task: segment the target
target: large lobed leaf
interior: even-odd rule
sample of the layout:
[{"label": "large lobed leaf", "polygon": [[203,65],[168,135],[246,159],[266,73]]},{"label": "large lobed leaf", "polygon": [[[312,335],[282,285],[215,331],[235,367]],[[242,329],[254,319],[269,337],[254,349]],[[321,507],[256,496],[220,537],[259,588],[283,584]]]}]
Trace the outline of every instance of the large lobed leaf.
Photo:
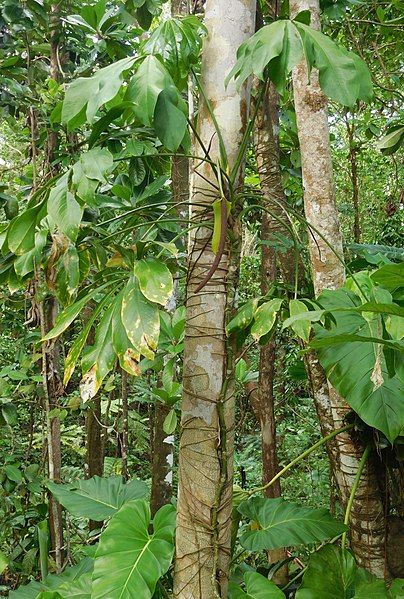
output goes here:
[{"label": "large lobed leaf", "polygon": [[110,522],[106,530],[102,533],[96,554],[94,567],[92,599],[150,599],[153,595],[157,582],[167,571],[170,566],[174,551],[175,508],[170,505],[163,506],[155,515],[153,521],[153,532],[149,532],[150,520],[150,508],[148,502],[141,500],[136,500],[126,503]]},{"label": "large lobed leaf", "polygon": [[372,95],[372,86],[370,74],[364,62],[356,55],[339,46],[327,36],[316,30],[298,21],[278,20],[262,28],[239,47],[237,54],[237,62],[228,76],[227,81],[234,76],[240,86],[250,75],[255,74],[259,79],[264,79],[266,68],[269,77],[280,89],[284,84],[286,77],[304,56],[306,60],[309,72],[315,66],[319,71],[319,82],[324,92],[328,97],[348,106],[352,106],[358,99],[369,100]]},{"label": "large lobed leaf", "polygon": [[378,579],[362,568],[358,568],[351,553],[334,545],[326,545],[310,557],[308,568],[303,577],[302,583],[296,594],[296,599],[393,599],[399,596],[395,592],[392,585],[392,592],[387,590],[384,581]]},{"label": "large lobed leaf", "polygon": [[[404,431],[404,383],[399,371],[392,375],[387,366],[382,343],[372,342],[372,338],[377,341],[378,331],[382,330],[381,317],[374,312],[373,316],[352,311],[363,303],[356,294],[345,289],[334,291],[325,291],[319,298],[319,303],[326,309],[332,311],[335,322],[329,330],[315,324],[316,340],[326,343],[329,339],[332,345],[318,348],[319,359],[332,385],[367,424],[383,432],[392,443]],[[343,335],[354,336],[352,342],[346,342]],[[348,311],[339,311],[340,307]],[[338,334],[341,340],[338,344]]]},{"label": "large lobed leaf", "polygon": [[48,487],[57,500],[73,515],[77,517],[84,517],[97,521],[101,521],[112,516],[128,501],[145,497],[148,492],[148,486],[143,482],[136,479],[132,480],[125,484],[121,477],[113,477],[104,478],[97,476],[84,480],[79,480],[73,483],[63,484],[57,484],[52,482],[48,482]]},{"label": "large lobed leaf", "polygon": [[246,588],[246,592],[239,586],[233,583],[230,583],[229,588],[229,599],[285,599],[285,594],[277,587],[275,583],[269,580],[257,572],[246,572],[244,575],[244,580]]},{"label": "large lobed leaf", "polygon": [[127,57],[99,70],[91,77],[84,78],[80,77],[68,86],[62,109],[62,122],[69,123],[80,114],[84,112],[83,122],[87,119],[88,123],[92,123],[98,109],[104,104],[115,97],[121,87],[123,80],[123,73],[132,67],[136,59],[133,57]]},{"label": "large lobed leaf", "polygon": [[[348,529],[345,525],[333,519],[328,510],[324,509],[314,509],[302,507],[295,504],[286,502],[283,498],[271,499],[255,497],[241,503],[238,509],[241,514],[256,524],[252,530],[245,531],[241,536],[240,543],[246,550],[255,551],[273,549],[290,546],[306,545],[338,536]],[[257,524],[258,529],[254,528]]]},{"label": "large lobed leaf", "polygon": [[93,569],[93,559],[86,557],[75,566],[67,568],[62,574],[57,575],[53,574],[48,576],[44,581],[40,582],[34,581],[26,585],[20,587],[14,591],[10,591],[9,599],[37,599],[43,592],[54,593],[58,593],[64,599],[90,599],[91,595],[91,573]]}]

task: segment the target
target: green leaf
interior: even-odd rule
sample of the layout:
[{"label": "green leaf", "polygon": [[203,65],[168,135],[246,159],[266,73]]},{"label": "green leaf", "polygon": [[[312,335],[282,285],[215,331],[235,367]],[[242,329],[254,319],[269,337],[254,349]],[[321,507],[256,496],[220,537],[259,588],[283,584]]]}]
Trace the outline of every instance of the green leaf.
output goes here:
[{"label": "green leaf", "polygon": [[99,389],[103,380],[113,367],[116,360],[116,356],[112,342],[112,320],[115,306],[113,301],[105,310],[97,329],[94,345],[87,349],[82,359],[82,367],[83,377],[80,386],[80,391],[83,401],[87,401],[94,397]]},{"label": "green leaf", "polygon": [[336,390],[367,424],[383,432],[391,443],[404,431],[404,393],[403,382],[398,375],[390,376],[381,343],[371,342],[365,338],[378,338],[382,327],[381,316],[369,313],[366,318],[356,311],[357,307],[362,305],[360,298],[344,288],[334,291],[326,291],[317,299],[324,308],[332,312],[335,321],[329,330],[314,324],[315,335],[314,341],[326,342],[337,335],[357,335],[363,337],[365,342],[354,340],[350,342],[343,341],[328,347],[318,348],[319,359],[331,383]]},{"label": "green leaf", "polygon": [[94,205],[94,198],[96,190],[100,183],[106,183],[106,177],[113,169],[113,158],[111,153],[105,148],[94,148],[81,155],[80,160],[73,165],[72,174],[72,181],[77,195],[90,205]]},{"label": "green leaf", "polygon": [[177,84],[181,84],[188,74],[191,67],[197,64],[202,45],[203,38],[206,33],[206,29],[199,19],[193,15],[180,19],[173,18],[164,20],[155,28],[146,42],[143,50],[148,54],[152,54],[160,56],[167,67],[173,79]]},{"label": "green leaf", "polygon": [[162,90],[174,84],[168,72],[158,59],[153,56],[147,56],[141,64],[129,84],[125,99],[129,100],[133,102],[133,109],[136,116],[143,125],[150,126],[153,120],[156,105],[158,97]]},{"label": "green leaf", "polygon": [[[305,320],[295,320],[291,325],[291,327],[297,336],[307,343],[309,342],[310,336],[311,326],[309,321]],[[308,309],[305,303],[299,300],[290,300],[289,304],[289,308],[290,316],[294,316],[299,314],[308,312]]]},{"label": "green leaf", "polygon": [[135,500],[127,503],[121,509],[111,520],[106,530],[102,533],[96,554],[94,567],[92,599],[106,599],[113,598],[129,599],[135,597],[150,599],[153,595],[157,582],[167,571],[170,566],[174,551],[173,537],[175,526],[175,511],[172,505],[165,505],[155,515],[153,521],[153,532],[149,534],[150,520],[150,509],[147,501]]},{"label": "green leaf", "polygon": [[403,599],[404,597],[404,578],[394,579],[390,588],[390,592],[392,596],[393,599]]},{"label": "green leaf", "polygon": [[140,289],[144,296],[149,300],[160,304],[164,306],[173,293],[173,279],[171,273],[165,264],[160,260],[153,258],[147,258],[135,262],[134,269],[134,273],[138,281]]},{"label": "green leaf", "polygon": [[229,588],[229,599],[285,599],[285,594],[271,581],[257,572],[246,572],[244,575],[244,580],[246,587],[246,593],[237,585],[233,583],[230,583]]},{"label": "green leaf", "polygon": [[296,599],[349,599],[354,595],[356,568],[355,560],[349,551],[342,551],[339,547],[332,545],[327,545],[311,555],[307,571],[304,574],[302,583],[296,594]]},{"label": "green leaf", "polygon": [[390,131],[379,140],[377,144],[378,149],[385,155],[390,155],[394,153],[403,145],[404,139],[404,126],[400,125],[395,125],[397,126],[392,127]]},{"label": "green leaf", "polygon": [[63,484],[56,484],[52,482],[48,482],[47,486],[55,497],[73,516],[88,518],[97,521],[102,521],[112,516],[121,508],[123,504],[131,500],[143,498],[148,494],[148,489],[145,483],[136,479],[132,480],[125,484],[122,478],[113,476],[108,478],[104,478],[95,476],[86,480],[78,480],[73,483]]},{"label": "green leaf", "polygon": [[0,551],[0,576],[5,571],[8,566],[8,559],[6,556],[4,552]]},{"label": "green leaf", "polygon": [[305,545],[335,537],[348,529],[345,525],[333,519],[327,509],[314,509],[301,507],[293,503],[286,502],[283,498],[271,499],[253,497],[239,505],[239,511],[243,516],[258,524],[259,530],[248,530],[243,533],[240,540],[241,546],[250,551],[259,551],[263,549],[275,549],[283,547]]},{"label": "green leaf", "polygon": [[140,357],[140,351],[135,348],[129,339],[122,321],[122,310],[123,292],[121,292],[118,297],[115,303],[115,308],[112,321],[112,341],[114,349],[118,357],[120,365],[125,371],[134,376],[139,376],[141,373],[139,365]]},{"label": "green leaf", "polygon": [[392,290],[404,286],[404,262],[399,264],[390,264],[383,266],[379,269],[371,274],[371,279],[375,282],[387,289]]},{"label": "green leaf", "polygon": [[124,291],[124,295],[122,301],[122,309],[121,313],[122,321],[129,339],[138,352],[150,360],[154,360],[154,353],[157,348],[160,326],[160,322],[158,308],[147,300],[140,290],[137,280],[132,278],[128,283]]},{"label": "green leaf", "polygon": [[163,423],[163,429],[166,434],[171,435],[175,430],[177,426],[177,416],[175,410],[176,409],[172,409],[167,415]]},{"label": "green leaf", "polygon": [[227,335],[231,335],[233,333],[238,330],[242,330],[248,327],[252,321],[258,304],[258,298],[248,300],[238,311],[237,314],[229,323],[226,328]]},{"label": "green leaf", "polygon": [[21,483],[23,479],[22,474],[20,470],[17,466],[13,464],[9,464],[4,467],[4,471],[8,479],[17,483]]},{"label": "green leaf", "polygon": [[93,568],[93,559],[86,557],[75,566],[67,568],[60,575],[50,575],[42,582],[34,581],[25,586],[21,586],[15,591],[10,591],[9,599],[37,599],[39,593],[46,591],[61,592],[63,599],[91,599],[91,572]]},{"label": "green leaf", "polygon": [[392,596],[387,592],[384,581],[377,579],[365,570],[356,566],[354,558],[349,551],[345,551],[334,545],[326,545],[318,551],[312,554],[310,558],[308,568],[304,574],[302,583],[296,594],[296,599],[387,599]]},{"label": "green leaf", "polygon": [[39,208],[36,206],[26,210],[12,221],[9,228],[7,238],[7,244],[10,251],[17,255],[21,255],[33,249],[35,245],[35,235],[36,225]]},{"label": "green leaf", "polygon": [[13,426],[18,424],[18,415],[17,408],[12,402],[8,402],[0,405],[0,410],[3,418],[5,422],[8,426]]},{"label": "green leaf", "polygon": [[51,190],[49,196],[47,204],[48,215],[48,219],[51,230],[56,229],[65,235],[73,242],[75,242],[78,234],[83,212],[81,207],[75,199],[73,195],[67,188],[65,179],[63,178],[58,185]]},{"label": "green leaf", "polygon": [[254,323],[251,328],[251,334],[254,339],[258,340],[262,337],[270,332],[274,325],[279,311],[282,305],[283,299],[276,298],[264,303],[255,310],[254,317]]},{"label": "green leaf", "polygon": [[14,262],[14,269],[18,277],[23,277],[34,271],[35,267],[41,265],[42,256],[42,252],[46,244],[48,235],[48,228],[43,228],[35,233],[35,240],[33,249],[16,258]]},{"label": "green leaf", "polygon": [[62,122],[68,123],[82,111],[86,108],[86,117],[88,122],[92,123],[96,113],[101,106],[116,96],[122,84],[124,72],[131,68],[136,60],[134,57],[127,57],[119,61],[97,71],[92,77],[86,78],[81,77],[75,80],[67,89],[62,109]]},{"label": "green leaf", "polygon": [[179,147],[188,129],[187,119],[182,110],[178,107],[179,101],[179,95],[176,88],[169,87],[162,90],[158,96],[154,112],[154,127],[158,138],[168,150],[175,152]]},{"label": "green leaf", "polygon": [[284,20],[278,20],[271,24],[261,28],[254,35],[241,45],[237,52],[237,60],[235,65],[225,80],[227,85],[229,80],[234,76],[237,81],[237,86],[241,86],[244,82],[251,74],[255,74],[259,79],[264,79],[264,70],[271,61],[279,56],[283,51],[285,38],[290,40],[288,44],[288,58],[287,63],[290,70],[298,63],[302,55],[302,47],[301,42],[296,35],[296,30],[292,22]]},{"label": "green leaf", "polygon": [[69,306],[59,313],[55,320],[55,324],[51,331],[41,340],[46,341],[58,337],[64,332],[80,313],[84,307],[103,287],[92,290],[82,298]]},{"label": "green leaf", "polygon": [[278,20],[268,25],[266,25],[240,46],[237,53],[237,62],[227,78],[226,82],[234,76],[239,87],[253,73],[260,79],[264,79],[264,71],[268,67],[268,76],[280,89],[284,84],[286,77],[303,56],[303,48],[309,71],[315,66],[319,71],[319,83],[325,94],[331,98],[348,106],[353,105],[357,99],[368,100],[372,94],[372,86],[369,72],[361,59],[345,49],[339,46],[331,39],[322,33],[299,21]]},{"label": "green leaf", "polygon": [[301,36],[305,51],[305,55],[309,62],[309,72],[314,65],[319,71],[319,82],[322,89],[328,97],[337,101],[344,105],[351,106],[360,98],[361,88],[361,79],[366,69],[361,62],[361,68],[358,72],[356,61],[352,59],[352,53],[348,53],[345,49],[339,47],[335,42],[325,35],[309,26],[296,22],[295,24]]}]

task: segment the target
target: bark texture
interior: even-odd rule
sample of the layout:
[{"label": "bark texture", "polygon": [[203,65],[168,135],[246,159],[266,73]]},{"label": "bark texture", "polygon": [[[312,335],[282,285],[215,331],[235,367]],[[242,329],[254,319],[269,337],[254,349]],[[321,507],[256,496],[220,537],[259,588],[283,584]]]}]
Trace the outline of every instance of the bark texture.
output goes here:
[{"label": "bark texture", "polygon": [[158,402],[155,407],[152,461],[152,474],[151,497],[150,501],[152,514],[156,513],[160,507],[170,502],[172,491],[173,445],[174,435],[167,435],[163,428],[164,421],[171,409],[168,405]]},{"label": "bark texture", "polygon": [[[262,217],[261,240],[270,240],[274,233],[278,232],[288,234],[278,219],[286,218],[281,207],[286,203],[282,182],[280,167],[279,136],[279,96],[274,86],[271,82],[266,88],[262,102],[258,109],[254,131],[254,145],[258,171],[263,194],[262,203],[270,212],[264,212]],[[253,409],[260,423],[262,438],[262,453],[263,485],[269,482],[279,471],[276,442],[276,424],[274,406],[274,383],[276,350],[274,340],[260,348],[258,389],[250,397]],[[264,295],[276,280],[277,274],[276,252],[272,246],[262,244],[261,271],[261,291]],[[283,259],[283,276],[286,281],[293,280],[293,253],[288,252]],[[281,496],[280,480],[265,490],[266,497],[276,498]],[[274,581],[279,584],[287,584],[287,566],[276,572]],[[276,562],[286,557],[284,549],[268,552],[270,563]],[[260,84],[255,86],[259,96]]]},{"label": "bark texture", "polygon": [[[314,286],[316,297],[325,289],[339,288],[344,284],[345,274],[343,265],[334,252],[343,256],[341,235],[335,197],[329,135],[327,101],[319,86],[317,73],[313,71],[309,84],[306,64],[303,60],[293,71],[293,90],[301,154],[304,191],[304,207],[309,229],[309,243]],[[375,463],[370,459],[361,478],[351,514],[351,545],[359,564],[379,576],[386,575],[384,508],[379,488]],[[342,504],[346,504],[364,447],[359,441],[355,442],[348,432],[340,436],[334,448],[333,466]],[[324,378],[319,376],[317,363],[317,371],[312,381],[318,384],[314,395],[323,430],[336,429],[342,426],[347,413],[350,409],[342,398],[328,385],[324,385]],[[291,16],[305,10],[311,10],[311,25],[320,30],[319,0],[292,0],[290,4]],[[328,242],[329,246],[313,228],[317,229]]]},{"label": "bark texture", "polygon": [[[215,258],[211,248],[211,230],[203,225],[193,231],[190,241],[189,276],[187,287],[187,322],[185,335],[183,395],[179,468],[179,479],[174,588],[174,597],[184,599],[212,599],[216,597],[227,597],[231,539],[232,487],[232,467],[234,416],[231,370],[225,334],[228,270],[232,262],[227,244],[217,269],[208,283],[199,293],[194,292],[205,276]],[[229,165],[234,164],[248,112],[248,94],[245,88],[240,96],[232,81],[225,90],[224,78],[233,65],[238,46],[254,32],[255,0],[207,0],[205,8],[205,22],[208,32],[203,51],[201,83],[217,120],[226,147]],[[196,223],[212,216],[212,202],[218,198],[217,181],[209,164],[202,161],[195,165],[192,200],[203,206],[192,207],[191,217]],[[198,125],[199,135],[212,160],[217,161],[219,156],[218,139],[207,104],[201,98]]]}]

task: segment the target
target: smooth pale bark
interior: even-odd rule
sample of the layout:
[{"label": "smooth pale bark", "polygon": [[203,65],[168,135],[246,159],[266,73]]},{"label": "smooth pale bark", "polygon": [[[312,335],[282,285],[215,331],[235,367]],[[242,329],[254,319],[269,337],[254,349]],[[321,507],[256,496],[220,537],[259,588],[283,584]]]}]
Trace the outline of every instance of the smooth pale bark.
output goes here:
[{"label": "smooth pale bark", "polygon": [[[331,247],[311,228],[309,232],[309,242],[314,288],[317,297],[324,289],[335,289],[341,287],[346,279],[344,267],[337,255],[343,256],[342,239],[336,205],[329,135],[327,100],[319,87],[317,73],[313,71],[309,84],[306,64],[303,60],[293,71],[294,98],[301,155],[304,192],[304,206],[307,223],[320,231]],[[360,565],[365,567],[378,576],[386,575],[385,552],[385,527],[384,508],[380,493],[375,464],[369,460],[361,479],[352,510],[350,535],[352,548]],[[333,460],[334,475],[338,485],[342,504],[346,504],[363,450],[362,444],[351,437],[349,433],[343,433],[333,447],[335,456]],[[318,405],[318,413],[329,420],[322,423],[324,430],[341,428],[350,409],[342,398],[318,376],[318,371],[312,382],[319,380],[314,399]],[[292,17],[304,10],[311,10],[311,25],[320,30],[319,0],[291,0],[290,7]]]},{"label": "smooth pale bark", "polygon": [[[228,305],[227,282],[232,290],[228,275],[229,266],[233,261],[227,245],[216,271],[208,283],[198,294],[194,292],[205,276],[215,258],[211,248],[211,229],[202,226],[192,231],[191,235],[187,290],[187,320],[185,336],[182,419],[182,431],[180,444],[174,597],[184,599],[210,599],[227,596],[230,557],[231,535],[234,408],[231,361],[225,334],[225,324]],[[246,123],[249,102],[247,89],[238,94],[232,81],[225,89],[224,78],[234,64],[237,47],[254,32],[255,12],[255,0],[207,0],[205,8],[205,23],[208,33],[203,50],[201,83],[215,115],[222,134],[230,167],[234,163]],[[191,216],[196,223],[212,216],[212,202],[218,198],[217,181],[208,162],[197,161],[193,177],[193,201],[207,208],[193,206]],[[198,132],[213,161],[219,160],[218,138],[207,104],[200,98]],[[204,155],[200,147],[197,154]]]}]

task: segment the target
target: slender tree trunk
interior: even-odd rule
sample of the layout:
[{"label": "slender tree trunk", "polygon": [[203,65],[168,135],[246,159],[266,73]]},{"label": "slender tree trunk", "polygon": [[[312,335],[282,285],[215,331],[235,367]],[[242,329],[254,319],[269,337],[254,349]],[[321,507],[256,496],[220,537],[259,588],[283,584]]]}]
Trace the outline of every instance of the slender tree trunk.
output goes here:
[{"label": "slender tree trunk", "polygon": [[170,407],[164,403],[158,402],[155,407],[153,443],[152,462],[151,510],[154,515],[158,509],[169,502],[172,494],[173,444],[174,436],[166,434],[163,428],[164,420],[170,411]]},{"label": "slender tree trunk", "polygon": [[[167,435],[163,428],[164,421],[170,411],[170,407],[158,401],[155,406],[154,417],[153,440],[152,467],[151,510],[153,514],[163,505],[170,501],[172,494],[174,447],[174,434]],[[172,198],[175,212],[179,217],[185,211],[181,203],[186,202],[189,196],[189,161],[187,157],[175,154],[172,159],[171,182]],[[188,15],[188,0],[171,0],[171,13],[173,17]],[[174,312],[177,306],[177,283],[173,293],[166,306],[167,312]]]},{"label": "slender tree trunk", "polygon": [[122,451],[121,449],[122,457],[122,475],[125,481],[127,481],[129,476],[128,469],[128,455],[129,417],[128,392],[128,385],[127,372],[121,369],[121,388],[122,410]]},{"label": "slender tree trunk", "polygon": [[[60,342],[56,341],[50,345],[43,341],[42,348],[42,370],[47,430],[48,468],[49,481],[61,483],[61,444],[60,421],[57,411],[60,407],[59,399],[63,392],[63,387],[59,377],[60,367]],[[63,527],[61,506],[50,493],[49,498],[49,525],[52,548],[51,552],[55,561],[57,572],[62,570],[64,561],[63,540]],[[42,338],[53,328],[57,312],[57,304],[55,298],[51,298],[46,306],[42,300],[39,304],[40,324]]]},{"label": "slender tree trunk", "polygon": [[355,243],[361,243],[361,237],[360,210],[359,203],[359,194],[358,171],[358,163],[357,159],[358,153],[358,148],[355,144],[354,135],[354,123],[350,124],[347,115],[346,118],[346,124],[349,148],[349,154],[350,170],[352,189],[352,200],[354,213],[353,236]]},{"label": "slender tree trunk", "polygon": [[[232,364],[225,336],[227,301],[226,284],[229,264],[234,264],[226,246],[217,268],[209,282],[196,294],[197,289],[215,259],[210,244],[212,231],[202,226],[193,231],[191,239],[187,289],[187,318],[184,354],[183,396],[179,466],[179,479],[174,586],[174,597],[184,599],[210,599],[227,596],[229,574],[231,539],[234,402],[232,388]],[[255,0],[207,0],[205,10],[205,22],[208,32],[203,51],[201,84],[221,130],[230,167],[234,164],[248,112],[248,97],[245,89],[239,94],[231,82],[225,90],[224,78],[234,63],[237,47],[254,31],[255,11]],[[211,218],[212,202],[218,198],[217,181],[209,164],[203,161],[196,166],[193,182],[193,199],[206,208],[192,206],[192,219],[200,222],[208,209]],[[206,102],[201,99],[199,110],[199,135],[212,160],[217,161],[219,156],[218,137]]]},{"label": "slender tree trunk", "polygon": [[[254,142],[257,165],[263,196],[263,206],[279,218],[285,218],[281,207],[286,203],[281,177],[279,143],[279,96],[272,82],[266,88],[262,102],[257,113],[254,132]],[[264,485],[276,475],[279,469],[276,444],[276,424],[274,406],[274,384],[276,351],[274,341],[272,341],[260,348],[259,371],[258,391],[250,396],[254,411],[260,422],[262,438],[262,461]],[[277,274],[276,253],[273,247],[263,244],[261,263],[261,291],[264,295],[276,280]],[[264,212],[262,217],[261,240],[269,241],[275,232],[286,234],[285,228],[268,212]],[[281,496],[280,480],[270,486],[265,492],[268,497],[275,498]],[[287,583],[287,568],[282,568],[276,572],[276,583],[281,584]],[[284,550],[268,552],[270,561],[274,562],[284,559],[286,555]],[[293,256],[287,255],[285,260],[287,266],[293,265]],[[290,278],[289,270],[285,275]],[[260,92],[260,84],[256,89]]]},{"label": "slender tree trunk", "polygon": [[[345,278],[344,266],[334,252],[342,258],[342,239],[335,199],[328,122],[327,101],[319,88],[317,73],[313,71],[309,86],[306,64],[302,61],[293,72],[294,98],[302,162],[305,213],[308,224],[320,231],[331,246],[330,248],[314,230],[309,231],[309,243],[315,292],[317,296],[325,289],[333,289],[343,286]],[[362,477],[351,514],[351,544],[359,564],[379,576],[385,575],[385,526],[384,509],[374,463],[370,459]],[[338,437],[334,476],[338,483],[342,504],[346,504],[364,447],[353,440],[348,432]],[[329,418],[325,428],[339,428],[350,410],[346,403],[330,386],[326,389],[323,383],[315,395],[316,402],[321,402],[319,413],[323,412],[323,418]],[[289,3],[292,16],[304,10],[310,10],[312,27],[320,29],[319,0],[294,0]]]},{"label": "slender tree trunk", "polygon": [[[91,478],[94,476],[103,476],[104,464],[104,446],[101,422],[101,395],[98,393],[90,402],[85,413],[86,447],[86,453],[85,474],[86,478]],[[84,309],[83,314],[84,323],[90,319],[93,306],[89,303]],[[89,520],[89,531],[97,530],[102,526],[102,522]],[[95,331],[92,327],[88,337],[88,344],[94,344]]]},{"label": "slender tree trunk", "polygon": [[[60,342],[56,340],[50,344],[42,343],[42,362],[43,382],[47,428],[48,452],[48,466],[49,478],[52,482],[61,483],[61,437],[60,420],[57,412],[60,407],[59,400],[64,391],[60,376]],[[57,572],[62,570],[64,563],[63,536],[63,526],[61,505],[49,494],[49,525],[53,555],[55,560]],[[51,47],[50,56],[50,75],[56,81],[60,81],[60,72],[57,54],[60,19],[59,3],[50,6],[50,19],[51,23],[50,42]],[[58,305],[55,297],[50,297],[47,302],[41,301],[39,305],[42,337],[54,327],[55,322],[58,311]],[[48,154],[46,164],[49,172],[50,158],[54,151],[58,140],[57,133],[48,132]],[[33,162],[35,171],[37,154],[36,149],[33,148]],[[31,115],[31,129],[33,131],[34,113],[32,108]],[[38,272],[35,279],[40,280],[40,276]],[[34,178],[34,188],[36,183],[36,178]]]}]

